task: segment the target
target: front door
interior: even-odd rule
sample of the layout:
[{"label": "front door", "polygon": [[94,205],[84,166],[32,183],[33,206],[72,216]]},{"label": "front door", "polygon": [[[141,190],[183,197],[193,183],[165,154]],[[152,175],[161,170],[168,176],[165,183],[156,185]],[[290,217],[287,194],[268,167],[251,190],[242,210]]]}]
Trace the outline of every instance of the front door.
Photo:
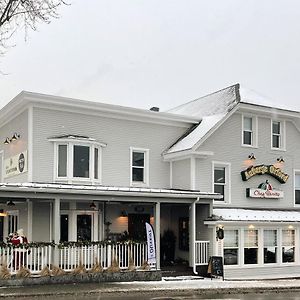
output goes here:
[{"label": "front door", "polygon": [[148,214],[128,214],[128,229],[130,238],[134,240],[141,241],[146,241],[146,231],[145,222],[150,223],[150,215]]},{"label": "front door", "polygon": [[90,214],[80,214],[82,215],[77,215],[77,241],[91,241],[92,239],[92,215]]}]

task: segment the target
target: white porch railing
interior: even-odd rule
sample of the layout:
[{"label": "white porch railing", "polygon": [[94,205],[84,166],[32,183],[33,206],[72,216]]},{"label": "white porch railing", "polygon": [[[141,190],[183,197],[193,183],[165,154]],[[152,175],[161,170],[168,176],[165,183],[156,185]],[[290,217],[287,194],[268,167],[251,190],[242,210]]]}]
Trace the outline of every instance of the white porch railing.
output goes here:
[{"label": "white porch railing", "polygon": [[208,264],[209,256],[209,241],[195,241],[195,251],[194,264],[195,266],[204,265]]},{"label": "white porch railing", "polygon": [[66,271],[71,271],[80,265],[82,265],[88,270],[98,263],[105,269],[111,266],[114,259],[116,260],[119,265],[120,269],[128,269],[131,258],[136,268],[140,268],[147,259],[147,243],[128,243],[111,244],[102,244],[84,245],[80,246],[76,245],[61,246],[57,246],[50,245],[33,247],[19,248],[7,245],[0,248],[0,265],[6,265],[11,274],[15,274],[21,266],[26,267],[33,274],[39,274],[43,268],[47,266],[51,269],[55,265]]},{"label": "white porch railing", "polygon": [[2,266],[6,265],[11,274],[15,274],[18,269],[22,266],[29,269],[32,274],[38,273],[46,266],[50,266],[52,259],[53,248],[50,244],[46,246],[32,247],[25,248],[17,248],[10,246],[0,247],[0,262]]}]

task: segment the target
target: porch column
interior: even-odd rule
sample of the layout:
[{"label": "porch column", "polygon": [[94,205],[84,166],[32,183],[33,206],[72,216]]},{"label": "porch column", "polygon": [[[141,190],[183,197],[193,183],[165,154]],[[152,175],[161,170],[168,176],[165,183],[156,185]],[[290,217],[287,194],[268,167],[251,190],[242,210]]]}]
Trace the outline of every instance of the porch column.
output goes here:
[{"label": "porch column", "polygon": [[54,199],[53,216],[53,239],[56,244],[59,243],[60,237],[60,198],[56,198]]},{"label": "porch column", "polygon": [[33,204],[31,200],[30,199],[26,199],[27,205],[27,237],[29,241],[32,241],[32,218],[33,214],[32,212]]},{"label": "porch column", "polygon": [[195,271],[195,249],[196,231],[196,201],[190,205],[189,213],[190,225],[189,244],[189,250],[190,248],[189,255],[189,265],[194,268],[194,273]]},{"label": "porch column", "polygon": [[157,202],[155,205],[155,213],[154,217],[155,221],[155,230],[156,240],[155,238],[156,246],[156,268],[159,269],[160,269],[160,202]]}]

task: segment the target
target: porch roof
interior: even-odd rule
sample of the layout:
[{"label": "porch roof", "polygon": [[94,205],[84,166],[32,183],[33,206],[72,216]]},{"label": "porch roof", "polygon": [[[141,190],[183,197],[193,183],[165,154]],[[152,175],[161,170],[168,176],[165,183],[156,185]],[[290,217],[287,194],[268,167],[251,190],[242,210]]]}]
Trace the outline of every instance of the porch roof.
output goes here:
[{"label": "porch roof", "polygon": [[221,198],[221,195],[214,193],[202,192],[194,190],[161,189],[157,188],[131,187],[110,186],[96,185],[79,185],[71,184],[49,183],[0,183],[0,192],[14,192],[18,194],[23,193],[27,194],[32,193],[35,195],[40,194],[66,194],[73,195],[71,194],[82,195],[97,195],[132,196],[139,197],[137,196],[166,198],[178,198],[193,199],[197,198],[202,199],[217,199]]},{"label": "porch roof", "polygon": [[215,221],[220,222],[224,221],[247,222],[251,221],[252,222],[300,222],[300,211],[284,210],[266,210],[244,209],[231,209],[229,208],[225,209],[220,208],[218,209],[213,209],[213,215],[210,221]]}]

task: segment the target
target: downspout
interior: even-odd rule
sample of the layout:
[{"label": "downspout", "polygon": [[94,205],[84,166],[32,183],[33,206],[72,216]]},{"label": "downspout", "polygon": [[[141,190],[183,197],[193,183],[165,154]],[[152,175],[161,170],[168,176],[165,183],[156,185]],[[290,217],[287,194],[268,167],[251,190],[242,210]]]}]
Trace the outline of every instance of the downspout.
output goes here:
[{"label": "downspout", "polygon": [[200,198],[201,197],[197,197],[197,199],[192,203],[191,208],[191,214],[192,230],[192,234],[191,239],[192,243],[191,247],[192,253],[191,252],[192,257],[193,267],[193,273],[197,275],[198,275],[198,272],[196,270],[195,253],[195,249],[196,233],[196,204],[199,202]]}]

